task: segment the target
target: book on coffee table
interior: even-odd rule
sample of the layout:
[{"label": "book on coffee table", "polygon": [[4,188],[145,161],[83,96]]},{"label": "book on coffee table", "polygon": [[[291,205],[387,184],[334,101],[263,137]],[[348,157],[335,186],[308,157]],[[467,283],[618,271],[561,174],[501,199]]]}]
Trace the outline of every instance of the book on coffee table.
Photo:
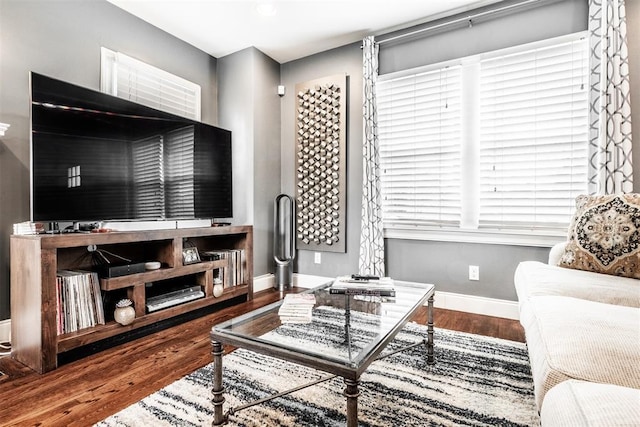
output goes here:
[{"label": "book on coffee table", "polygon": [[335,280],[331,287],[328,289],[330,294],[364,295],[395,297],[396,293],[393,285],[393,281],[390,277],[385,277],[374,279],[354,279],[353,276],[338,276]]},{"label": "book on coffee table", "polygon": [[315,295],[311,293],[303,293],[301,294],[289,294],[285,295],[283,302],[278,311],[278,314],[282,323],[310,323],[312,320],[312,310],[316,302]]}]

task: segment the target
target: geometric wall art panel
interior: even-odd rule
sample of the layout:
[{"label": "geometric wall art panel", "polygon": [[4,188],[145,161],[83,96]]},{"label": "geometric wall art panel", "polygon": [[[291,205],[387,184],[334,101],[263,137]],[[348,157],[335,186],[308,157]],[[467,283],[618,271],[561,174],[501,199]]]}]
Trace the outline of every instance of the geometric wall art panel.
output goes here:
[{"label": "geometric wall art panel", "polygon": [[296,157],[296,233],[298,249],[320,251],[345,252],[346,248],[346,92],[346,74],[339,74],[302,83],[296,85],[295,117]]}]

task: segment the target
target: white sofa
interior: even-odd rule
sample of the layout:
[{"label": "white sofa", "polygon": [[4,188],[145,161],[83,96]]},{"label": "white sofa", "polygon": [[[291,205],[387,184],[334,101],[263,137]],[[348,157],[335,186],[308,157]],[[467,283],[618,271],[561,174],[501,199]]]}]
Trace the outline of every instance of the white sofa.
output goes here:
[{"label": "white sofa", "polygon": [[535,396],[543,427],[552,426],[640,426],[640,280],[636,279],[573,269],[558,266],[559,258],[564,252],[565,242],[552,248],[548,264],[530,261],[520,263],[516,270],[514,280],[519,302],[520,319],[525,331],[534,384]]}]

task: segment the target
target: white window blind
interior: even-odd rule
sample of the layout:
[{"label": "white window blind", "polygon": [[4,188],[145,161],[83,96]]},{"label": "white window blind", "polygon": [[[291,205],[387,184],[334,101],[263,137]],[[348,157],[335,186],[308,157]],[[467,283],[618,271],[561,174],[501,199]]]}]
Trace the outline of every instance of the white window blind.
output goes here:
[{"label": "white window blind", "polygon": [[201,121],[201,89],[199,85],[135,59],[121,53],[102,48],[102,64],[101,85],[102,91],[129,100],[160,110],[198,121]]},{"label": "white window blind", "polygon": [[579,194],[587,192],[588,90],[587,40],[580,39],[480,61],[480,191],[479,226],[490,228],[516,228],[521,229],[566,227],[574,209],[574,199]]},{"label": "white window blind", "polygon": [[461,75],[459,66],[449,66],[413,75],[389,79],[380,78],[376,87],[377,93],[379,136],[381,143],[380,149],[382,204],[385,226],[414,224],[421,225],[459,225],[461,214],[460,187],[461,177]]},{"label": "white window blind", "polygon": [[492,233],[492,241],[498,241],[507,235],[536,236],[559,236],[566,233],[577,195],[587,192],[588,143],[588,46],[583,32],[525,45],[380,77],[377,84],[383,215],[387,235],[401,236],[407,230],[429,237],[440,228],[450,231]]}]

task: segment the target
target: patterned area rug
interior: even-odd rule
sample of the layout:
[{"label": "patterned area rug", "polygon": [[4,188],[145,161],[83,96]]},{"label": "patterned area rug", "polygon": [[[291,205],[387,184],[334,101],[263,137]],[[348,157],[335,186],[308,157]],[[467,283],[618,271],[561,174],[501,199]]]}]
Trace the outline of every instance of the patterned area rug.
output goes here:
[{"label": "patterned area rug", "polygon": [[[374,362],[361,378],[358,406],[360,426],[538,426],[539,422],[533,396],[533,387],[525,344],[445,330],[435,328],[436,365],[426,365],[424,345]],[[210,426],[213,418],[211,399],[212,365],[208,365],[97,424],[101,427],[114,426]],[[342,394],[345,385],[340,377],[233,414],[228,425],[233,426],[345,426],[346,401]],[[316,379],[327,374],[245,350],[240,348],[223,358],[225,395],[225,408],[237,406]],[[426,326],[409,323],[389,346],[390,351],[426,338]],[[271,333],[281,334],[289,339],[306,340],[312,346],[314,339],[323,339],[320,329],[316,335],[297,335],[294,325],[282,327]]]}]

